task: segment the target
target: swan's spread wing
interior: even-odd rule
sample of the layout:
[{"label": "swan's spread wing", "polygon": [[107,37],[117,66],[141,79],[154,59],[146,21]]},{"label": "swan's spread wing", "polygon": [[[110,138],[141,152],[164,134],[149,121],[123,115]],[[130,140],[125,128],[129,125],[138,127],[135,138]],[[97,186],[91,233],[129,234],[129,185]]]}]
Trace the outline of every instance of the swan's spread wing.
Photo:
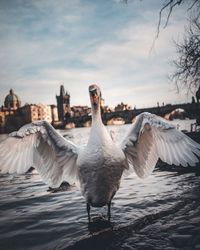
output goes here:
[{"label": "swan's spread wing", "polygon": [[75,181],[77,174],[77,169],[76,162],[78,151],[77,147],[72,143],[68,141],[59,134],[47,121],[41,121],[30,124],[23,126],[19,131],[11,133],[7,139],[0,143],[0,169],[1,173],[23,173],[27,171],[31,166],[34,166],[40,174],[44,181],[52,187],[58,186],[65,180],[70,182]]},{"label": "swan's spread wing", "polygon": [[172,164],[185,166],[189,165],[194,166],[198,161],[197,156],[200,156],[200,145],[181,132],[176,130],[174,126],[167,123],[161,118],[155,115],[148,113],[143,113],[137,117],[136,122],[132,126],[128,134],[121,143],[121,147],[125,154],[129,167],[134,168],[136,174],[140,177],[144,177],[149,175],[153,170],[155,166],[159,157],[163,161],[171,165]]}]

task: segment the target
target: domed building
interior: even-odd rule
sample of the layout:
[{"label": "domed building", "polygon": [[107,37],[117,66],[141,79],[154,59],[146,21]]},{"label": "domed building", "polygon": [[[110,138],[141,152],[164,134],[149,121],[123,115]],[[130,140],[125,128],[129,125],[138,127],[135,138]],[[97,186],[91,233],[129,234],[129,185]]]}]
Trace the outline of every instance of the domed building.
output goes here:
[{"label": "domed building", "polygon": [[16,110],[17,109],[21,106],[21,102],[17,95],[14,93],[13,89],[10,89],[9,93],[5,98],[4,104],[5,108],[10,109]]}]

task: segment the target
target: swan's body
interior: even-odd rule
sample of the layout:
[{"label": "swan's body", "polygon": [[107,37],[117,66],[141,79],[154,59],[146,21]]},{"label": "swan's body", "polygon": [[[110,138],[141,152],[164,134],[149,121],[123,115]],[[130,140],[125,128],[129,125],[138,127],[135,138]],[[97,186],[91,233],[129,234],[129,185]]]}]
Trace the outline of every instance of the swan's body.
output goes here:
[{"label": "swan's body", "polygon": [[185,166],[189,165],[194,166],[198,161],[197,156],[200,156],[200,145],[181,132],[176,130],[175,127],[167,123],[161,117],[147,113],[140,114],[121,143],[115,144],[101,120],[100,107],[100,99],[101,93],[98,85],[91,85],[89,89],[92,108],[92,126],[90,136],[87,144],[83,149],[63,138],[47,121],[41,121],[23,126],[19,131],[11,133],[7,139],[0,143],[0,169],[1,173],[25,173],[31,166],[35,166],[44,181],[52,187],[57,187],[64,181],[80,183],[82,193],[86,200],[89,219],[90,205],[97,207],[108,205],[108,214],[110,218],[110,204],[112,199],[119,187],[122,174],[127,170],[132,170],[141,178],[148,176],[153,170],[159,158],[168,164],[172,164]]},{"label": "swan's body", "polygon": [[81,187],[82,192],[88,204],[97,207],[103,206],[109,203],[119,187],[120,181],[125,165],[125,156],[123,152],[113,141],[105,128],[102,123],[98,125],[100,126],[96,127],[94,132],[92,127],[90,138],[87,145],[83,150],[78,157],[77,162],[78,167],[79,171],[79,176]]}]

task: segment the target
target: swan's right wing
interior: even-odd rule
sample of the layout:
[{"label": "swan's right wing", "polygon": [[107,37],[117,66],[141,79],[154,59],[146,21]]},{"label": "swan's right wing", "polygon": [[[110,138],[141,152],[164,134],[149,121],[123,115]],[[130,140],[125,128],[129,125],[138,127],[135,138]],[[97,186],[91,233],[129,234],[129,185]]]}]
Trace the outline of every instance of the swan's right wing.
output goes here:
[{"label": "swan's right wing", "polygon": [[11,133],[8,138],[0,143],[0,169],[1,173],[25,173],[31,166],[35,167],[41,176],[45,183],[52,187],[58,187],[63,181],[67,181],[72,183],[77,181],[77,168],[76,161],[78,154],[78,150],[77,146],[67,140],[54,129],[48,122],[44,121],[41,121],[23,126],[19,131]]},{"label": "swan's right wing", "polygon": [[146,112],[137,116],[135,123],[131,127],[127,135],[123,140],[121,144],[121,148],[125,154],[128,164],[128,169],[133,169],[139,177],[145,177],[149,175],[153,170],[159,158],[163,161],[171,165],[173,164],[185,166],[189,165],[194,166],[199,161],[198,157],[200,157],[200,145],[191,139],[180,131],[176,130],[174,126],[168,123],[162,118],[152,114]]}]

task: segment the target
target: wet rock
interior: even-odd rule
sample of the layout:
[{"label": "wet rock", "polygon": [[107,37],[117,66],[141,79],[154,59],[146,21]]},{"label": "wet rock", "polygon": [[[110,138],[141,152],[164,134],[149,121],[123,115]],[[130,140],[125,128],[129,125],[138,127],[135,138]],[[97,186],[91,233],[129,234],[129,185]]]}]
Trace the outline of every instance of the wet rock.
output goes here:
[{"label": "wet rock", "polygon": [[103,216],[100,216],[92,218],[92,220],[88,225],[88,229],[91,234],[97,232],[98,232],[105,229],[109,229],[111,230],[113,226],[111,222],[104,217]]},{"label": "wet rock", "polygon": [[34,167],[30,167],[26,173],[31,173],[36,169]]},{"label": "wet rock", "polygon": [[188,245],[192,239],[192,235],[185,235],[173,234],[170,238],[175,246],[180,248],[188,246]]},{"label": "wet rock", "polygon": [[48,187],[50,188],[46,191],[54,193],[58,192],[67,191],[70,189],[71,185],[67,182],[63,181],[60,186],[61,187],[56,188]]}]

